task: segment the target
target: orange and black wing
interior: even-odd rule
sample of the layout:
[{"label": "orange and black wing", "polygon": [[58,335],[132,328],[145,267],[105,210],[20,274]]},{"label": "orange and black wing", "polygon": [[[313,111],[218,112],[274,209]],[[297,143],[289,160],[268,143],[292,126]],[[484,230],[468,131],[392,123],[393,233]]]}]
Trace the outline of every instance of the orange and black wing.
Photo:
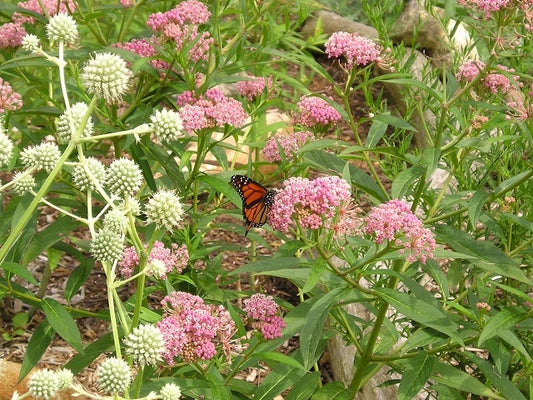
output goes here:
[{"label": "orange and black wing", "polygon": [[266,223],[268,213],[273,204],[275,192],[273,191],[269,191],[262,185],[245,176],[239,175],[234,175],[231,179],[231,183],[241,197],[243,205],[243,217],[246,224],[246,235],[252,227],[259,227]]}]

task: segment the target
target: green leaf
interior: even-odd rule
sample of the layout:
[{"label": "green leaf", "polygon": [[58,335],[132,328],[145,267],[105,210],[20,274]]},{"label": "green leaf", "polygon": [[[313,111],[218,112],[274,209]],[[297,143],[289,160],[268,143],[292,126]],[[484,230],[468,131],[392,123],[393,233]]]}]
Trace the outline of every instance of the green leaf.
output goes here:
[{"label": "green leaf", "polygon": [[315,358],[316,350],[323,334],[325,321],[326,321],[329,311],[336,303],[341,296],[346,293],[346,288],[338,287],[327,293],[314,303],[309,311],[307,320],[301,332],[300,339],[300,351],[301,351],[305,368],[308,369],[316,362]]},{"label": "green leaf", "polygon": [[50,298],[45,298],[42,303],[43,310],[47,317],[50,324],[57,334],[58,334],[78,351],[82,353],[83,349],[81,340],[81,336],[75,321],[62,305],[56,301]]},{"label": "green leaf", "polygon": [[416,165],[403,171],[398,174],[397,175],[392,183],[391,192],[391,198],[403,198],[413,190],[415,182],[419,179],[424,176],[426,170],[427,169],[420,165]]},{"label": "green leaf", "polygon": [[529,353],[520,339],[514,331],[509,330],[505,330],[498,333],[498,337],[507,343],[525,357],[529,362],[533,361]]},{"label": "green leaf", "polygon": [[384,135],[389,124],[379,119],[373,119],[372,124],[370,128],[367,136],[366,143],[365,142],[367,148],[374,148]]},{"label": "green leaf", "polygon": [[318,259],[312,264],[310,273],[308,278],[306,281],[304,286],[301,291],[303,293],[307,293],[313,289],[319,281],[325,269],[325,263],[323,259]]},{"label": "green leaf", "polygon": [[59,241],[65,236],[70,233],[81,225],[80,222],[76,221],[69,217],[61,217],[48,226],[42,231],[34,235],[33,239],[22,259],[22,264],[25,265],[27,264],[38,256],[44,251]]},{"label": "green leaf", "polygon": [[409,130],[414,132],[418,131],[413,126],[404,119],[394,116],[390,114],[376,114],[372,119],[400,129]]},{"label": "green leaf", "polygon": [[494,372],[494,366],[492,363],[480,358],[468,351],[465,351],[461,354],[477,365],[483,374],[494,387],[503,394],[505,399],[522,400],[527,400],[524,396],[513,382],[512,382],[505,376],[500,376]]},{"label": "green leaf", "polygon": [[490,241],[482,241],[474,240],[469,234],[454,228],[448,225],[441,224],[435,226],[435,230],[438,236],[439,240],[444,242],[451,246],[453,250],[463,254],[475,264],[481,268],[493,273],[511,278],[528,285],[533,284],[523,273],[516,263]]},{"label": "green leaf", "polygon": [[229,390],[226,386],[224,381],[224,377],[223,377],[215,366],[212,366],[207,372],[206,377],[209,383],[212,390],[212,394],[211,394],[210,398],[214,400],[230,400],[230,394]]},{"label": "green leaf", "polygon": [[436,381],[452,388],[460,390],[469,393],[493,399],[506,400],[506,398],[498,395],[476,379],[471,375],[441,361],[437,360],[434,365],[432,378]]},{"label": "green leaf", "polygon": [[434,357],[429,355],[425,352],[421,352],[414,358],[407,360],[407,366],[405,371],[402,375],[402,378],[400,382],[398,394],[398,400],[409,400],[414,398],[430,377],[434,362]]},{"label": "green leaf", "polygon": [[299,380],[293,387],[289,393],[285,398],[285,400],[308,400],[314,392],[320,381],[320,371],[316,371],[306,375]]},{"label": "green leaf", "polygon": [[476,226],[478,220],[482,210],[482,208],[489,196],[489,193],[482,191],[476,191],[473,195],[468,205],[468,214],[470,222],[472,226]]},{"label": "green leaf", "polygon": [[478,342],[479,346],[482,346],[485,341],[497,335],[501,332],[510,329],[523,318],[528,314],[518,307],[509,307],[511,308],[504,309],[496,314],[490,317],[486,323],[484,328],[479,337]]},{"label": "green leaf", "polygon": [[19,376],[19,380],[22,380],[32,369],[38,362],[50,344],[55,334],[54,330],[45,318],[38,327],[34,331],[31,337],[25,352]]},{"label": "green leaf", "polygon": [[311,397],[311,400],[353,400],[354,396],[345,388],[343,382],[332,382],[325,385]]},{"label": "green leaf", "polygon": [[113,348],[114,344],[113,337],[112,333],[108,333],[90,344],[85,348],[83,352],[76,355],[63,367],[66,369],[70,369],[75,375],[81,371],[89,365],[98,357],[103,353],[109,351]]},{"label": "green leaf", "polygon": [[11,262],[5,262],[0,265],[0,268],[21,278],[37,286],[40,284],[37,281],[29,271],[23,266],[17,263]]},{"label": "green leaf", "polygon": [[80,262],[80,265],[74,269],[68,278],[65,287],[65,292],[64,296],[67,301],[70,301],[86,281],[90,274],[92,270],[94,263],[94,259],[88,259],[86,258]]},{"label": "green leaf", "polygon": [[304,369],[304,366],[300,362],[293,358],[281,353],[272,351],[273,352],[262,352],[254,353],[252,357],[263,360],[269,360],[283,363],[292,367],[297,368]]},{"label": "green leaf", "polygon": [[464,345],[463,341],[457,334],[459,327],[456,323],[451,320],[444,310],[435,304],[418,299],[406,293],[386,288],[380,288],[375,291],[382,299],[407,317],[424,325],[434,329],[448,336],[458,343]]},{"label": "green leaf", "polygon": [[307,372],[303,369],[291,367],[285,364],[277,364],[261,383],[258,388],[253,399],[260,400],[272,400],[279,394],[290,387],[296,384]]}]

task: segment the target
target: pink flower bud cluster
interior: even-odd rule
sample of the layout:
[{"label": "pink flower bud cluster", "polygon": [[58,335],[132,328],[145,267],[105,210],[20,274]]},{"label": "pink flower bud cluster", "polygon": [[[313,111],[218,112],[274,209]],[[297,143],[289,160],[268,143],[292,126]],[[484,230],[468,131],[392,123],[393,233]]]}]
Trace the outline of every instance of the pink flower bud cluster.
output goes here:
[{"label": "pink flower bud cluster", "polygon": [[[180,274],[186,266],[189,260],[189,255],[186,245],[179,246],[173,243],[170,249],[166,248],[162,242],[156,240],[147,261],[148,266],[152,263],[161,263],[164,265],[164,269],[158,277],[160,279],[164,279],[167,273],[169,273],[175,270]],[[118,264],[119,270],[123,277],[128,278],[132,276],[135,268],[139,265],[139,257],[134,247],[133,246],[125,249],[121,259]]]},{"label": "pink flower bud cluster", "polygon": [[329,58],[335,58],[343,56],[347,62],[347,67],[351,69],[355,65],[365,66],[366,65],[379,60],[382,49],[380,46],[370,39],[360,36],[356,33],[351,33],[340,31],[332,34],[325,44],[325,51]]},{"label": "pink flower bud cluster", "polygon": [[293,159],[296,152],[306,143],[314,139],[313,133],[308,131],[301,131],[285,135],[276,135],[269,138],[262,150],[266,160],[270,162],[281,162],[282,160],[279,147],[281,149],[286,160],[289,161]]},{"label": "pink flower bud cluster", "polygon": [[[26,0],[28,1],[18,3],[18,7],[43,15],[53,16],[57,13],[62,13],[69,14],[75,11],[77,7],[75,1],[71,0]],[[15,12],[12,17],[13,22],[20,24],[26,23],[33,24],[35,23],[35,18]],[[45,10],[46,13],[42,10],[41,3]]]},{"label": "pink flower bud cluster", "polygon": [[274,302],[273,297],[258,293],[243,301],[244,306],[242,310],[246,312],[248,318],[255,320],[252,326],[256,329],[260,329],[264,338],[268,340],[277,338],[282,336],[282,329],[287,326],[279,315],[279,310],[278,305]]},{"label": "pink flower bud cluster", "polygon": [[188,133],[192,133],[197,130],[208,128],[223,127],[227,124],[236,127],[241,127],[245,123],[248,116],[244,110],[241,103],[234,99],[226,97],[220,90],[213,88],[207,90],[204,95],[196,97],[194,93],[190,91],[184,92],[177,97],[177,104],[182,107],[178,110],[183,121],[184,130]]},{"label": "pink flower bud cluster", "polygon": [[[155,48],[161,45],[158,43],[158,39],[155,35],[149,38],[134,39],[128,42],[122,44],[120,43],[115,44],[116,47],[124,49],[136,54],[144,58],[147,57],[152,57],[158,55],[158,50]],[[168,62],[158,59],[153,59],[149,61],[153,67],[159,70],[166,71],[169,67],[170,64]]]},{"label": "pink flower bud cluster", "polygon": [[311,229],[317,229],[324,225],[327,220],[335,216],[339,206],[345,202],[349,202],[351,197],[349,184],[344,180],[335,176],[327,176],[310,180],[306,178],[297,177],[293,177],[283,182],[284,188],[277,192],[275,200],[269,214],[269,224],[275,229],[283,232],[287,232],[292,218],[298,221],[302,228]]},{"label": "pink flower bud cluster", "polygon": [[252,76],[250,80],[248,80],[237,82],[236,86],[237,90],[241,96],[251,101],[262,94],[266,86],[268,91],[272,86],[272,78],[265,78]]},{"label": "pink flower bud cluster", "polygon": [[499,11],[504,8],[509,4],[510,0],[459,0],[459,4],[461,4],[471,8],[476,8],[483,12],[486,18],[490,17],[492,13]]},{"label": "pink flower bud cluster", "polygon": [[408,251],[407,261],[412,262],[419,260],[424,264],[428,258],[433,258],[433,252],[435,248],[435,243],[434,234],[428,229],[423,227],[422,222],[415,216],[406,202],[396,199],[375,207],[366,218],[364,232],[369,235],[373,235],[377,244],[381,244],[386,240],[400,248],[400,255]]},{"label": "pink flower bud cluster", "polygon": [[9,83],[4,81],[0,77],[0,115],[6,111],[13,111],[18,109],[22,107],[21,95],[13,90]]},{"label": "pink flower bud cluster", "polygon": [[11,23],[6,23],[0,26],[0,48],[17,47],[21,46],[23,39],[27,34],[25,28],[19,23]]},{"label": "pink flower bud cluster", "polygon": [[157,324],[163,336],[166,348],[163,355],[169,365],[174,365],[176,356],[187,362],[210,359],[216,355],[216,344],[221,343],[226,357],[230,354],[230,340],[235,330],[235,325],[228,311],[222,306],[206,305],[201,297],[184,292],[172,292],[161,301],[164,311],[162,320]]},{"label": "pink flower bud cluster", "polygon": [[342,119],[340,113],[325,100],[321,98],[312,96],[302,96],[297,105],[299,112],[294,121],[306,127],[324,126]]},{"label": "pink flower bud cluster", "polygon": [[[483,86],[493,94],[503,93],[504,94],[514,87],[521,87],[522,83],[519,80],[519,75],[511,75],[510,79],[507,75],[500,73],[504,72],[510,75],[515,71],[502,65],[498,65],[496,68],[490,71],[484,76],[480,80]],[[485,63],[476,59],[475,61],[469,61],[460,66],[456,75],[458,81],[472,82],[485,68]]]}]

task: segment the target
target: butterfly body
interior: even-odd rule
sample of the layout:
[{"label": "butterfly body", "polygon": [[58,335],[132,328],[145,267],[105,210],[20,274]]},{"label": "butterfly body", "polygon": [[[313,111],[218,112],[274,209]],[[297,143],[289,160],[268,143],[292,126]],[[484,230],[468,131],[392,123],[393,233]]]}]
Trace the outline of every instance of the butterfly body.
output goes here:
[{"label": "butterfly body", "polygon": [[267,190],[264,186],[243,175],[233,175],[230,182],[234,188],[235,188],[242,200],[242,204],[243,218],[246,224],[246,236],[252,227],[260,227],[266,223],[268,214],[274,202],[275,192]]}]

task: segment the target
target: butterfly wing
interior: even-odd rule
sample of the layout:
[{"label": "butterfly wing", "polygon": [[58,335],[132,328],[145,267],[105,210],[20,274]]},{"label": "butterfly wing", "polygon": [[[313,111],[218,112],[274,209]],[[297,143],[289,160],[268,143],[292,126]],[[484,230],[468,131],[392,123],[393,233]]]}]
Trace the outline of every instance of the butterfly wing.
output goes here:
[{"label": "butterfly wing", "polygon": [[245,176],[239,175],[234,175],[231,179],[231,183],[241,197],[243,205],[243,217],[246,224],[246,236],[252,227],[259,227],[266,223],[268,213],[273,204],[275,192],[273,191],[269,191],[262,185]]}]

